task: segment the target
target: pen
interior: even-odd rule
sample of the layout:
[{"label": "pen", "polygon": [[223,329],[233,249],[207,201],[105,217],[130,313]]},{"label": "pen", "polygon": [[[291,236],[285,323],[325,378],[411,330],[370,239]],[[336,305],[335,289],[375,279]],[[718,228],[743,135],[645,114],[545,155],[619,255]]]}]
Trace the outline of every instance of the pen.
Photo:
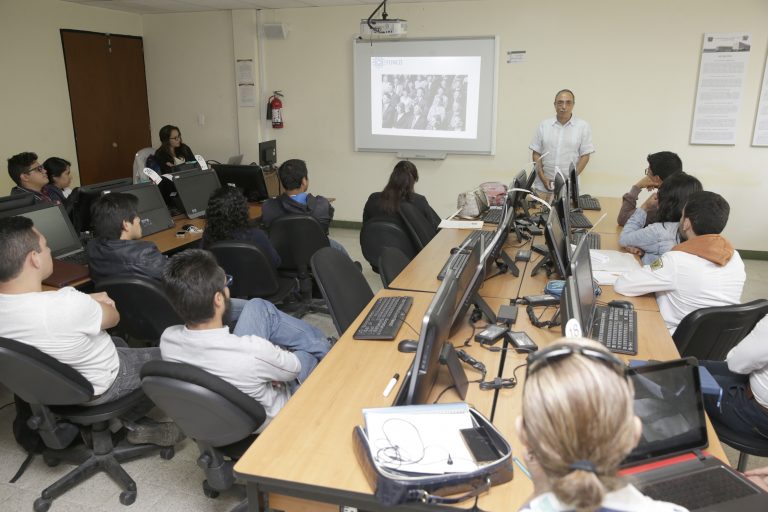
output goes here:
[{"label": "pen", "polygon": [[399,373],[395,373],[393,377],[390,380],[384,390],[383,395],[384,397],[388,397],[392,390],[396,384],[400,376]]},{"label": "pen", "polygon": [[528,478],[532,480],[531,474],[518,458],[516,456],[512,456],[513,461]]}]

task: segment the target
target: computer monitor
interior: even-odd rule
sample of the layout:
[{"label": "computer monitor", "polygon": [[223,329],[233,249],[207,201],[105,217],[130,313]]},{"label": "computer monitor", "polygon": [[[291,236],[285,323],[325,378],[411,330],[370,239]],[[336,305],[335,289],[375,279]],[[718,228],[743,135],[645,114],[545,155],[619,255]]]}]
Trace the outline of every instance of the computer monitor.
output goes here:
[{"label": "computer monitor", "polygon": [[32,206],[12,210],[0,211],[0,218],[19,216],[27,217],[33,221],[34,227],[44,235],[54,258],[66,256],[83,250],[82,244],[69,218],[63,205],[53,205],[49,203],[39,203]]},{"label": "computer monitor", "polygon": [[8,196],[0,197],[0,211],[8,211],[31,206],[36,203],[36,198],[34,194],[28,193],[24,193],[22,194],[13,194]]},{"label": "computer monitor", "polygon": [[173,228],[175,224],[167,208],[159,188],[151,182],[146,182],[133,185],[111,189],[103,192],[104,194],[111,193],[126,193],[135,196],[138,200],[137,210],[142,228],[142,235],[147,236],[163,230]]},{"label": "computer monitor", "polygon": [[130,185],[133,183],[132,178],[123,178],[90,185],[81,186],[79,190],[79,195],[76,203],[74,206],[73,219],[75,229],[79,232],[84,232],[92,230],[91,209],[92,203],[98,199],[105,190]]},{"label": "computer monitor", "polygon": [[568,239],[563,230],[559,217],[559,213],[557,209],[552,209],[549,214],[545,226],[545,240],[550,253],[550,257],[555,266],[555,270],[563,279],[568,275],[569,251],[569,246]]},{"label": "computer monitor", "polygon": [[170,170],[170,174],[174,174],[182,172],[189,171],[202,170],[200,164],[195,160],[189,161],[184,163],[173,166]]},{"label": "computer monitor", "polygon": [[221,184],[237,187],[249,201],[258,202],[266,200],[269,196],[261,167],[256,165],[229,165],[217,164],[213,166]]},{"label": "computer monitor", "polygon": [[575,165],[571,164],[569,172],[569,182],[568,187],[570,191],[570,199],[572,203],[573,207],[578,208],[578,200],[580,193],[579,194],[578,176],[576,172]]},{"label": "computer monitor", "polygon": [[258,146],[259,156],[259,165],[264,166],[271,166],[277,164],[276,145],[276,140],[272,140],[268,141],[260,142]]},{"label": "computer monitor", "polygon": [[567,184],[564,176],[560,173],[555,173],[553,193],[555,198],[559,197],[561,194],[565,194],[567,198]]},{"label": "computer monitor", "polygon": [[583,336],[590,338],[596,302],[590,255],[588,244],[584,238],[577,246],[572,256],[570,266],[571,277],[568,281],[568,290],[565,296],[566,305],[565,313],[568,318],[562,323],[565,324],[570,317],[577,319],[581,327]]},{"label": "computer monitor", "polygon": [[209,170],[187,172],[174,177],[174,183],[177,195],[188,218],[192,219],[204,216],[210,196],[217,189],[221,186],[218,178],[216,172]]},{"label": "computer monitor", "polygon": [[560,196],[555,198],[552,204],[553,208],[558,214],[561,224],[563,232],[570,237],[571,232],[570,221],[570,213],[571,211],[567,195],[561,194]]}]

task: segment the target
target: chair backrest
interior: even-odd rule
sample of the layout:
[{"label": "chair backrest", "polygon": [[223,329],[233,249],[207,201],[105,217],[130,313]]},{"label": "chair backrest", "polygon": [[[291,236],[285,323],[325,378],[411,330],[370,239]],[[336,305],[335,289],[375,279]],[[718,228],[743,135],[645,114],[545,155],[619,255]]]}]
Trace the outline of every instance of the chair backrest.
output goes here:
[{"label": "chair backrest", "polygon": [[319,249],[329,246],[329,241],[319,221],[313,217],[306,215],[288,215],[280,217],[272,222],[269,229],[269,235],[270,239],[281,258],[281,269],[297,270],[301,274],[308,272],[311,258]]},{"label": "chair backrest", "polygon": [[82,375],[71,367],[29,345],[8,338],[0,338],[0,382],[14,393],[30,404],[51,405],[71,405],[85,402],[93,398],[93,386]]},{"label": "chair backrest", "polygon": [[174,309],[170,301],[164,292],[159,282],[149,278],[137,276],[116,276],[101,280],[96,287],[96,291],[105,291],[116,304],[117,309],[120,313],[121,320],[116,329],[120,332],[139,339],[153,341],[157,344],[162,333],[167,327],[184,323]]},{"label": "chair backrest", "polygon": [[280,286],[277,274],[271,263],[259,248],[249,243],[230,241],[213,243],[209,249],[214,255],[225,272],[233,276],[233,284],[229,287],[231,296],[239,298],[268,297],[278,292]]},{"label": "chair backrest", "polygon": [[362,251],[365,258],[374,270],[378,272],[378,265],[382,252],[385,247],[393,247],[399,249],[407,258],[412,259],[418,252],[414,244],[402,227],[387,219],[382,217],[372,219],[364,223],[360,233],[360,242]]},{"label": "chair backrest", "polygon": [[330,313],[339,334],[343,334],[372,298],[374,294],[364,276],[348,256],[337,250],[329,247],[320,250],[311,258],[312,270],[321,292],[326,301]]},{"label": "chair backrest", "polygon": [[682,357],[692,356],[702,360],[724,360],[730,350],[745,337],[768,311],[768,300],[760,299],[748,303],[735,305],[704,308],[689,313],[679,324],[673,336],[676,345]]},{"label": "chair backrest", "polygon": [[389,289],[389,284],[395,279],[410,262],[409,258],[405,256],[402,251],[394,247],[384,247],[381,252],[378,262],[379,273],[384,287]]},{"label": "chair backrest", "polygon": [[215,447],[225,446],[236,442],[248,436],[263,424],[266,418],[266,413],[262,405],[227,382],[201,369],[188,364],[175,362],[155,360],[146,363],[141,369],[142,387],[145,394],[176,423],[187,436],[197,441],[209,444]]},{"label": "chair backrest", "polygon": [[418,250],[423,249],[432,239],[436,235],[437,231],[433,225],[423,216],[416,206],[410,203],[404,201],[400,203],[399,212],[405,224],[414,243]]},{"label": "chair backrest", "polygon": [[133,167],[133,183],[135,184],[149,181],[149,179],[143,172],[143,170],[146,166],[146,161],[149,156],[153,154],[155,150],[151,147],[146,147],[137,151],[135,155]]}]

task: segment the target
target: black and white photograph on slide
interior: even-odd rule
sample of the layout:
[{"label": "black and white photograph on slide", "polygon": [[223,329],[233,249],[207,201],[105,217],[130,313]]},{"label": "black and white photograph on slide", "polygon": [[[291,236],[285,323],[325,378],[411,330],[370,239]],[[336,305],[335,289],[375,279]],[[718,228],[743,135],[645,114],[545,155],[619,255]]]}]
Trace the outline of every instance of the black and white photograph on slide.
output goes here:
[{"label": "black and white photograph on slide", "polygon": [[464,131],[466,124],[468,75],[438,74],[382,74],[381,79],[381,128],[388,129],[445,131]]}]

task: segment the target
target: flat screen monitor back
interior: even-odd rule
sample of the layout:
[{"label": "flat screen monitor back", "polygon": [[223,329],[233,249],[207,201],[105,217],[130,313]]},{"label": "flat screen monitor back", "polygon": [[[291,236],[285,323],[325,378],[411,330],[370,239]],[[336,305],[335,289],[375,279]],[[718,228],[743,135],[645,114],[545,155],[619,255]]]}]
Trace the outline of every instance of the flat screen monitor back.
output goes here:
[{"label": "flat screen monitor back", "polygon": [[123,178],[90,185],[81,186],[79,190],[79,195],[75,206],[74,219],[74,227],[79,232],[90,231],[92,227],[91,208],[92,203],[105,191],[113,188],[131,185],[133,181],[132,178]]},{"label": "flat screen monitor back", "polygon": [[578,176],[575,167],[572,163],[569,172],[569,188],[571,197],[570,197],[573,207],[578,208],[578,199],[580,194],[579,191]]},{"label": "flat screen monitor back", "polygon": [[591,332],[596,301],[594,289],[593,279],[589,248],[585,238],[579,243],[574,252],[570,263],[570,267],[579,300],[579,315],[582,332],[585,337],[589,337]]},{"label": "flat screen monitor back", "polygon": [[0,197],[0,211],[8,211],[26,207],[33,206],[36,202],[36,198],[34,194],[28,193],[21,194],[15,194],[3,197]]},{"label": "flat screen monitor back", "polygon": [[554,209],[550,211],[545,227],[545,240],[549,249],[551,257],[555,264],[555,271],[564,279],[568,276],[569,250],[569,244],[562,227],[557,209]]},{"label": "flat screen monitor back", "polygon": [[276,145],[276,140],[269,140],[271,141],[260,142],[258,147],[259,153],[259,165],[264,166],[269,166],[277,164]]},{"label": "flat screen monitor back", "polygon": [[146,182],[139,184],[111,189],[108,193],[127,193],[135,196],[138,200],[138,204],[137,208],[142,228],[142,236],[147,236],[174,227],[174,224],[159,188],[151,182]]},{"label": "flat screen monitor back", "polygon": [[260,202],[269,198],[269,196],[263,173],[260,166],[252,165],[229,165],[217,164],[213,166],[219,179],[220,183],[236,187],[241,191],[248,201]]},{"label": "flat screen monitor back", "polygon": [[217,189],[221,186],[216,173],[211,170],[205,171],[186,173],[178,177],[173,181],[180,201],[188,218],[192,219],[204,216],[210,196]]}]

